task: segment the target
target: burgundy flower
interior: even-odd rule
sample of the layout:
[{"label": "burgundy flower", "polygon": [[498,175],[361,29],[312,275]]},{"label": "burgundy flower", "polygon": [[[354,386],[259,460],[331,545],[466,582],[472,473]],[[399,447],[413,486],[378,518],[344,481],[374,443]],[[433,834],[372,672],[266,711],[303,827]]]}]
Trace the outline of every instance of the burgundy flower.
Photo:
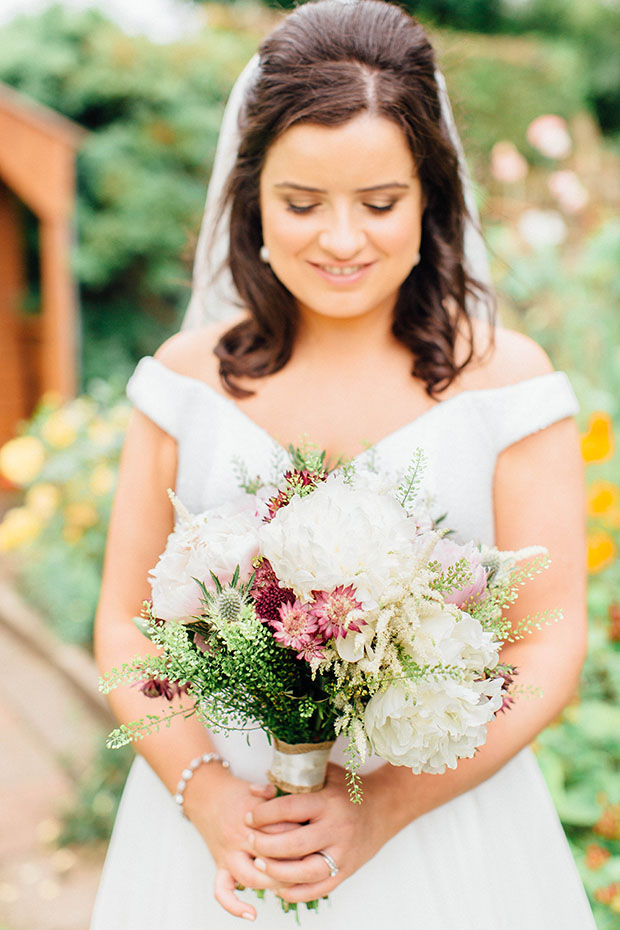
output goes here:
[{"label": "burgundy flower", "polygon": [[271,624],[279,619],[279,608],[285,604],[292,604],[295,599],[295,595],[290,589],[282,588],[278,585],[278,580],[272,567],[268,560],[263,560],[256,571],[254,584],[251,593],[254,600],[257,615],[262,622]]},{"label": "burgundy flower", "polygon": [[494,670],[489,677],[498,678],[503,678],[502,690],[503,701],[501,706],[496,713],[502,713],[510,709],[515,702],[513,697],[508,693],[508,689],[512,686],[514,679],[518,672],[517,667],[513,667],[509,670]]},{"label": "burgundy flower", "polygon": [[179,685],[177,681],[172,682],[166,678],[162,679],[152,678],[139,683],[139,689],[146,697],[153,698],[164,697],[169,701],[178,696],[187,692],[187,685]]},{"label": "burgundy flower", "polygon": [[356,597],[356,590],[353,585],[346,586],[340,585],[330,592],[313,592],[314,600],[312,607],[312,612],[317,621],[321,633],[326,640],[338,636],[346,636],[349,631],[360,632],[360,625],[366,622],[359,617],[351,617],[352,612],[361,610],[362,604]]}]

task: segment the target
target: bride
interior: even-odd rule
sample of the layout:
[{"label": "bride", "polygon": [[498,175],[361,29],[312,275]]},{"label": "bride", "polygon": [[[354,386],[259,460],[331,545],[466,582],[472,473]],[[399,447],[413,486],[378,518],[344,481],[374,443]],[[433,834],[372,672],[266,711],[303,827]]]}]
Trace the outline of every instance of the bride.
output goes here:
[{"label": "bride", "polygon": [[[269,758],[264,734],[211,735],[192,718],[141,741],[118,816],[91,925],[92,930],[233,927],[240,916],[272,929],[291,925],[277,901],[304,902],[330,894],[317,915],[300,915],[325,930],[346,925],[434,930],[586,930],[595,926],[575,867],[529,745],[570,699],[576,687],[585,647],[582,477],[571,387],[531,340],[485,321],[484,257],[466,209],[458,142],[431,47],[421,27],[395,6],[375,0],[322,0],[299,7],[267,39],[233,95],[208,203],[189,327],[140,364],[127,390],[136,408],[127,433],[109,539],[96,631],[96,653],[103,673],[146,648],[131,620],[149,593],[147,578],[174,525],[168,487],[194,512],[238,496],[235,461],[267,478],[277,460],[286,468],[286,448],[306,436],[332,460],[373,457],[378,468],[399,473],[419,446],[428,457],[427,488],[459,540],[478,539],[508,550],[535,543],[548,547],[553,565],[518,597],[517,617],[562,606],[564,620],[504,649],[504,661],[518,665],[521,688],[541,689],[542,696],[520,696],[511,710],[491,722],[485,747],[444,775],[417,774],[373,760],[363,770],[364,802],[354,806],[348,798],[338,745],[320,793],[276,798],[264,781]],[[121,722],[145,716],[153,707],[136,688],[111,692],[111,704]],[[185,818],[173,796],[189,763],[194,773],[180,793]],[[250,888],[274,891],[259,902]],[[225,269],[218,266],[223,241]]]}]

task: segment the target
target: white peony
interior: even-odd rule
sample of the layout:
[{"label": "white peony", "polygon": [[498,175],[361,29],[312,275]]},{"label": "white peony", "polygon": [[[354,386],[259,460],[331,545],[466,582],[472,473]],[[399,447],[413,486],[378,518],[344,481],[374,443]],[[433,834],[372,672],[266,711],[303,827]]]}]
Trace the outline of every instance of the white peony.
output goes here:
[{"label": "white peony", "polygon": [[210,572],[214,573],[222,583],[229,582],[238,564],[240,568],[240,580],[247,581],[252,573],[252,561],[258,553],[258,531],[262,521],[262,510],[253,498],[245,496],[237,501],[194,517],[177,504],[180,519],[155,567],[149,572],[154,612],[159,619],[188,622],[200,612],[200,589],[194,578],[202,580],[209,589],[214,587]]},{"label": "white peony", "polygon": [[294,497],[288,505],[278,510],[273,520],[260,528],[260,552],[270,561],[282,586],[291,588],[302,601],[309,601],[314,590],[331,591],[335,586],[353,584],[365,610],[375,608],[394,573],[402,574],[403,560],[412,565],[416,550],[416,526],[391,493],[377,493],[376,488],[352,487],[341,474],[334,473],[309,496]]},{"label": "white peony", "polygon": [[414,682],[406,688],[393,684],[383,692],[372,697],[365,710],[364,719],[365,730],[374,752],[392,764],[409,766],[414,774],[425,772],[441,775],[447,767],[455,768],[459,759],[473,757],[476,748],[486,743],[486,726],[502,704],[501,680],[495,679],[464,684],[451,679]]},{"label": "white peony", "polygon": [[480,621],[453,605],[434,601],[426,601],[418,612],[419,624],[414,637],[406,652],[421,666],[439,664],[456,666],[477,677],[484,668],[492,668],[497,664],[500,645],[495,639],[493,633],[483,629]]}]

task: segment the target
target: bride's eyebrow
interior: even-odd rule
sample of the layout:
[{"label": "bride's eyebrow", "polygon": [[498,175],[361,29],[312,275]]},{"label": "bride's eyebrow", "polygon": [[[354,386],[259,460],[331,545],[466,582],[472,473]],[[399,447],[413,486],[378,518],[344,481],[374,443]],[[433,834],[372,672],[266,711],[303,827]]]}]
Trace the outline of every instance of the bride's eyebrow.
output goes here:
[{"label": "bride's eyebrow", "polygon": [[[358,189],[354,193],[367,193],[379,191],[386,189],[401,189],[405,190],[409,189],[410,185],[400,182],[395,181]],[[325,189],[321,189],[309,186],[301,185],[294,182],[284,181],[274,185],[275,188],[287,188],[299,191],[322,194],[328,193]]]}]

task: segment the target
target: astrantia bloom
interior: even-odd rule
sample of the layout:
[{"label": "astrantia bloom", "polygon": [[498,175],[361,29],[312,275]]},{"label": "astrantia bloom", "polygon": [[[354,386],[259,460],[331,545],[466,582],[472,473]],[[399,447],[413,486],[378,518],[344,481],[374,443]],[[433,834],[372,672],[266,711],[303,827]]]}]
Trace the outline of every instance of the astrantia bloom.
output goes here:
[{"label": "astrantia bloom", "polygon": [[269,561],[264,559],[256,570],[254,583],[252,591],[256,613],[261,621],[269,623],[279,619],[279,609],[284,604],[292,604],[295,599],[295,595],[290,589],[280,588],[277,578]]},{"label": "astrantia bloom", "polygon": [[360,625],[364,622],[360,615],[362,604],[356,597],[356,592],[353,585],[339,585],[330,592],[315,592],[315,599],[312,614],[317,619],[319,629],[326,640],[332,637],[345,637],[348,631],[360,632]]},{"label": "astrantia bloom", "polygon": [[291,604],[287,603],[282,604],[278,611],[279,617],[269,624],[274,631],[274,639],[286,647],[301,651],[319,637],[317,637],[318,629],[318,624],[308,605],[302,604],[298,599]]}]

